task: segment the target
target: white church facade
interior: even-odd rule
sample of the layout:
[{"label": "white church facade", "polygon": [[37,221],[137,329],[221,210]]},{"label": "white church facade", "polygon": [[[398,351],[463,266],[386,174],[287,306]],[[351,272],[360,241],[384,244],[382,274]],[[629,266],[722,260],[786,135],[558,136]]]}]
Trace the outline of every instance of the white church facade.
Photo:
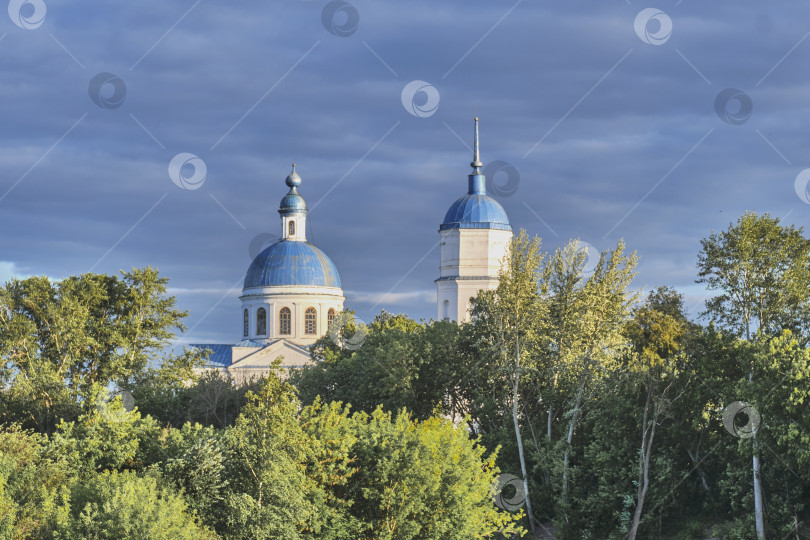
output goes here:
[{"label": "white church facade", "polygon": [[[324,252],[306,241],[307,205],[297,190],[302,181],[294,166],[286,181],[289,191],[280,202],[281,240],[260,251],[247,270],[241,296],[241,340],[235,344],[193,344],[197,348],[210,349],[207,368],[221,370],[238,384],[267,373],[274,360],[281,355],[285,369],[303,366],[312,363],[309,347],[328,332],[330,324],[343,309],[345,300],[337,268]],[[478,118],[475,118],[473,171],[468,177],[468,192],[450,206],[439,228],[440,242],[440,264],[437,285],[437,319],[449,319],[461,323],[469,321],[470,299],[481,290],[496,288],[498,281],[498,273],[512,237],[512,229],[504,210],[498,202],[486,193],[486,181],[479,156]]]}]

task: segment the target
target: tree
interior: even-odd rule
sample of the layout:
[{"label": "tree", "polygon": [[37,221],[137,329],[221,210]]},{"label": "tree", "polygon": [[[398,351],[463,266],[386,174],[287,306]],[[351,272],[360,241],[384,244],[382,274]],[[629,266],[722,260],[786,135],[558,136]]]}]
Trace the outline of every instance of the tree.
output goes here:
[{"label": "tree", "polygon": [[43,436],[13,425],[0,428],[0,538],[53,538],[54,529],[69,513],[70,488],[75,482],[75,475],[63,457],[48,451],[48,440]]},{"label": "tree", "polygon": [[628,290],[638,259],[635,252],[626,256],[624,243],[620,241],[613,251],[602,253],[592,275],[585,277],[584,272],[585,259],[578,241],[574,241],[561,250],[557,249],[544,277],[549,284],[550,317],[543,348],[551,357],[552,380],[564,380],[569,396],[563,417],[569,419],[564,443],[560,497],[563,516],[568,502],[568,474],[573,436],[581,417],[583,407],[594,384],[608,371],[616,368],[627,342],[622,332],[638,294]]},{"label": "tree", "polygon": [[721,292],[707,301],[705,315],[711,317],[721,324],[750,340],[753,329],[772,335],[786,328],[797,331],[807,330],[810,319],[810,241],[802,236],[803,229],[779,225],[779,220],[766,214],[761,216],[747,211],[737,222],[721,233],[714,233],[701,240],[702,249],[698,255],[699,283],[706,283],[708,289]]},{"label": "tree", "polygon": [[63,456],[82,480],[104,470],[119,470],[128,469],[141,470],[145,467],[142,444],[146,441],[158,438],[159,428],[151,417],[142,418],[137,409],[127,411],[120,396],[110,399],[107,389],[96,385],[91,389],[90,396],[92,406],[75,421],[62,421],[50,441],[51,450]]},{"label": "tree", "polygon": [[133,378],[128,387],[140,411],[152,416],[163,425],[182,426],[185,422],[197,423],[222,429],[232,425],[246,401],[245,395],[250,391],[257,391],[260,386],[260,380],[254,380],[237,386],[220,370],[206,370],[200,373],[192,369],[198,365],[196,355],[183,354],[179,356],[172,355],[158,367],[153,366]]},{"label": "tree", "polygon": [[195,521],[193,515],[187,512],[186,504],[180,496],[164,486],[153,476],[140,477],[130,470],[121,473],[105,471],[90,478],[87,482],[77,485],[74,489],[71,515],[67,522],[58,526],[57,537],[69,539],[85,539],[89,538],[114,540],[125,538],[136,540],[195,540],[215,537],[211,532],[199,526]]},{"label": "tree", "polygon": [[[449,397],[448,386],[456,379],[458,355],[454,353],[459,330],[457,325],[448,321],[417,322],[403,315],[393,315],[384,311],[363,331],[368,332],[357,347],[343,347],[328,335],[320,339],[313,347],[314,364],[291,372],[290,380],[297,388],[303,403],[311,405],[319,395],[324,402],[337,401],[351,404],[354,410],[372,412],[381,404],[386,411],[396,411],[404,407],[420,419],[427,419],[437,412],[451,414],[459,407],[458,402]],[[342,330],[351,335],[355,332],[353,315],[347,314],[349,322]]]},{"label": "tree", "polygon": [[[782,329],[806,330],[810,321],[810,241],[802,236],[803,228],[782,227],[777,219],[747,211],[737,222],[720,234],[712,233],[708,238],[701,240],[702,250],[698,255],[699,283],[707,283],[708,289],[723,291],[706,302],[706,315],[714,317],[718,322],[750,340],[752,327],[765,335],[775,335]],[[753,440],[754,452],[752,460],[757,538],[765,538],[765,528],[760,457],[756,435]],[[753,379],[754,374],[752,369],[749,374],[749,382]]]},{"label": "tree", "polygon": [[[634,347],[629,357],[629,370],[640,374],[646,387],[646,398],[641,426],[642,435],[638,455],[639,459],[636,502],[628,537],[629,540],[635,540],[640,526],[644,504],[650,485],[650,464],[657,426],[673,402],[679,400],[689,383],[677,387],[684,362],[682,351],[683,340],[688,330],[688,322],[683,312],[682,296],[670,288],[661,287],[650,294],[646,303],[634,310],[633,317],[627,326],[626,332]],[[678,392],[677,396],[669,397],[672,390]]]},{"label": "tree", "polygon": [[159,470],[162,477],[181,493],[190,509],[199,517],[200,521],[214,529],[223,530],[227,519],[224,509],[225,493],[229,483],[226,475],[227,461],[231,457],[225,445],[222,432],[211,427],[205,427],[199,424],[186,423],[179,429],[171,429],[161,435],[161,446],[159,460],[155,461],[153,468]]},{"label": "tree", "polygon": [[176,299],[166,295],[168,279],[159,277],[156,269],[144,268],[122,273],[121,277],[87,273],[52,282],[48,277],[34,277],[23,280],[13,279],[0,289],[0,353],[9,389],[3,393],[0,410],[6,422],[18,420],[42,432],[52,432],[59,418],[75,419],[81,408],[93,406],[88,394],[94,385],[106,386],[113,382],[125,388],[134,376],[159,360],[159,355],[174,336],[174,330],[183,330],[182,320],[187,314],[175,309]]},{"label": "tree", "polygon": [[741,437],[738,441],[739,452],[750,459],[758,450],[770,456],[770,466],[762,468],[760,483],[763,488],[763,506],[767,509],[768,517],[765,523],[765,536],[782,538],[799,534],[798,518],[805,509],[809,451],[807,443],[810,438],[810,415],[806,407],[810,399],[810,349],[803,347],[789,329],[771,338],[761,334],[750,347],[754,377],[749,381],[738,381],[738,392],[742,399],[757,412],[753,419],[749,409],[734,417],[735,424],[751,422],[754,436],[749,439]]},{"label": "tree", "polygon": [[302,411],[300,418],[302,428],[310,437],[311,452],[306,463],[306,474],[311,484],[310,497],[313,507],[312,519],[303,528],[302,537],[323,540],[353,540],[361,537],[366,528],[358,501],[359,491],[354,479],[359,475],[363,475],[357,456],[358,434],[357,423],[350,413],[350,406],[337,402],[324,404],[317,397],[314,402]]},{"label": "tree", "polygon": [[499,510],[493,503],[493,485],[497,483],[496,452],[486,453],[486,449],[471,438],[465,429],[454,426],[450,421],[434,417],[423,421],[413,420],[405,409],[394,415],[379,408],[370,414],[361,412],[350,415],[348,408],[338,403],[322,405],[319,401],[302,411],[303,428],[314,438],[314,454],[309,462],[307,475],[318,482],[317,520],[308,530],[308,538],[344,539],[410,540],[433,538],[456,540],[491,538],[497,535],[524,534],[515,522],[522,517],[522,513],[514,514]]},{"label": "tree", "polygon": [[526,506],[531,529],[534,535],[534,526],[529,489],[529,476],[524,452],[519,419],[520,401],[519,385],[526,367],[533,367],[530,362],[538,335],[537,321],[543,321],[545,305],[541,302],[543,290],[538,290],[544,255],[540,252],[540,238],[531,238],[523,230],[513,239],[499,273],[499,283],[493,294],[480,295],[473,304],[472,316],[473,324],[481,328],[482,339],[479,344],[483,354],[491,354],[498,367],[509,375],[511,415],[523,481]]},{"label": "tree", "polygon": [[299,406],[294,387],[278,378],[281,360],[277,359],[273,365],[274,372],[269,375],[258,392],[247,394],[248,402],[243,408],[233,427],[228,429],[225,440],[231,456],[228,462],[226,503],[228,519],[226,535],[233,538],[264,538],[299,539],[299,532],[311,519],[312,507],[307,497],[307,481],[303,467],[310,452],[310,444],[297,419]]}]

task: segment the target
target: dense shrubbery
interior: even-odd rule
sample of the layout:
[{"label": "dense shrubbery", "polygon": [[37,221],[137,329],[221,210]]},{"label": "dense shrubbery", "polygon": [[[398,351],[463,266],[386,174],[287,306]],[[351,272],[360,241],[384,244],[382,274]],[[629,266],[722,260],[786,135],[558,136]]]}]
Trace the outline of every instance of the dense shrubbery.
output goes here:
[{"label": "dense shrubbery", "polygon": [[396,416],[378,409],[372,413],[350,413],[348,405],[316,403],[302,409],[291,386],[273,375],[252,393],[232,426],[222,429],[187,423],[182,428],[160,427],[153,418],[125,409],[118,398],[58,427],[49,437],[7,425],[0,433],[0,538],[215,538],[454,538],[461,539],[491,537],[495,532],[513,530],[516,517],[494,506],[491,491],[497,472],[494,455],[470,439],[466,431],[435,417],[422,422],[412,420],[404,409]]}]

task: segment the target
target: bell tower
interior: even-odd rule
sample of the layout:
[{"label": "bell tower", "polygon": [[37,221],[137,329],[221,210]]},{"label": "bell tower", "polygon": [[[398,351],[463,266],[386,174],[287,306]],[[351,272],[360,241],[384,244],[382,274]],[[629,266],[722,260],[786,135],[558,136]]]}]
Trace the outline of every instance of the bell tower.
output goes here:
[{"label": "bell tower", "polygon": [[501,205],[486,193],[486,179],[481,170],[483,164],[480,160],[479,148],[478,119],[476,116],[474,126],[474,154],[471,166],[473,170],[468,176],[468,192],[452,204],[439,228],[440,240],[440,276],[435,282],[437,286],[437,318],[465,322],[470,320],[470,300],[481,290],[491,290],[497,288],[499,271],[513,234],[507,215]]}]

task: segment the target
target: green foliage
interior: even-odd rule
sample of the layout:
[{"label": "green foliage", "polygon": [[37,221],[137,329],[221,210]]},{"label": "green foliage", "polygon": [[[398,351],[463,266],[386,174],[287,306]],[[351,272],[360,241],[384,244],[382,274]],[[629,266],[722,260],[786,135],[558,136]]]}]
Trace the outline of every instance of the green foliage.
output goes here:
[{"label": "green foliage", "polygon": [[155,464],[161,472],[161,476],[182,493],[190,508],[205,524],[213,528],[222,529],[226,518],[224,508],[225,492],[229,483],[227,476],[227,462],[230,457],[221,432],[214,429],[197,424],[186,423],[181,429],[168,430],[163,445],[163,459]]},{"label": "green foliage", "polygon": [[144,465],[140,454],[141,440],[150,438],[150,433],[154,436],[159,429],[150,417],[142,418],[138,410],[126,411],[120,397],[109,400],[106,389],[94,385],[91,391],[91,396],[96,406],[80,416],[77,421],[61,423],[52,438],[52,446],[69,460],[76,471],[86,477],[97,471],[127,469],[141,469]]},{"label": "green foliage", "polygon": [[198,365],[198,357],[185,354],[169,358],[169,363],[164,363],[158,368],[151,368],[137,376],[129,387],[141,413],[152,416],[163,425],[182,426],[185,422],[197,423],[218,428],[224,428],[232,425],[246,401],[246,394],[259,388],[260,380],[237,386],[225,374],[218,370],[207,370],[200,373],[193,370]]},{"label": "green foliage", "polygon": [[418,418],[428,418],[436,412],[452,414],[458,406],[448,390],[457,379],[460,370],[454,350],[459,329],[457,325],[448,321],[420,324],[402,315],[393,315],[383,312],[368,326],[366,338],[358,349],[342,348],[327,335],[313,345],[313,357],[319,360],[316,364],[292,372],[290,380],[298,389],[303,403],[313,403],[318,395],[325,401],[338,401],[351,403],[354,409],[370,412],[381,404],[385,410],[392,411],[405,407]]},{"label": "green foliage", "polygon": [[486,449],[470,440],[467,431],[435,417],[422,422],[411,420],[405,410],[394,416],[379,408],[370,414],[362,412],[349,415],[349,410],[336,403],[325,405],[317,402],[302,413],[303,426],[314,438],[314,454],[308,468],[308,475],[317,481],[322,494],[316,506],[320,529],[311,529],[312,538],[362,538],[393,539],[437,538],[448,539],[487,538],[497,533],[523,533],[514,524],[521,514],[510,514],[497,509],[492,502],[492,487],[496,481],[495,452],[485,457]]},{"label": "green foliage", "polygon": [[103,472],[74,487],[70,520],[58,527],[55,538],[72,539],[99,539],[168,540],[213,538],[212,534],[199,526],[188,512],[183,498],[164,487],[155,476],[138,477],[133,471],[117,472]]},{"label": "green foliage", "polygon": [[762,216],[747,211],[737,222],[721,233],[714,233],[701,241],[702,249],[698,256],[699,283],[706,283],[708,289],[721,291],[706,302],[706,314],[748,340],[754,329],[773,335],[786,328],[805,335],[810,326],[810,241],[802,236],[803,228],[781,226],[778,218],[771,218],[767,213]]},{"label": "green foliage", "polygon": [[73,276],[54,282],[45,277],[34,277],[23,280],[14,279],[0,289],[0,354],[8,387],[0,402],[0,417],[7,423],[17,421],[44,433],[53,431],[60,418],[75,419],[82,408],[93,407],[91,392],[94,385],[106,386],[113,382],[125,388],[134,375],[146,369],[174,335],[173,330],[182,330],[185,313],[175,309],[175,299],[166,295],[168,279],[159,277],[156,269],[147,268],[123,272],[121,277],[96,274]]},{"label": "green foliage", "polygon": [[[306,436],[297,419],[298,403],[294,389],[290,384],[281,381],[277,375],[270,375],[258,393],[248,394],[248,401],[233,427],[227,431],[225,440],[231,455],[228,464],[229,487],[226,496],[228,510],[227,534],[234,538],[272,538],[287,539],[298,538],[298,532],[310,518],[312,511],[311,505],[306,498],[306,478],[303,464],[311,451]],[[275,366],[278,370],[281,362],[276,360]]]},{"label": "green foliage", "polygon": [[[11,281],[0,293],[0,538],[273,538],[338,540],[501,538],[525,534],[528,515],[499,510],[492,498],[499,472],[519,475],[524,462],[534,518],[562,539],[684,538],[750,538],[754,537],[752,458],[760,455],[767,538],[806,537],[810,484],[810,364],[806,241],[800,230],[748,213],[726,232],[704,239],[698,276],[719,294],[706,305],[717,325],[699,326],[686,319],[681,295],[666,286],[653,291],[642,304],[629,286],[637,259],[619,243],[586,274],[584,250],[574,241],[543,260],[538,241],[523,233],[515,238],[498,287],[474,298],[471,324],[420,322],[382,312],[370,325],[360,348],[343,347],[358,326],[351,322],[338,331],[338,345],[327,336],[312,347],[316,363],[283,379],[278,369],[265,380],[237,388],[218,372],[198,373],[199,351],[168,355],[163,350],[182,319],[157,272],[147,269],[113,277],[88,274],[54,282],[42,277]],[[722,423],[724,409],[736,401],[745,401],[762,415],[755,441],[731,434]],[[132,392],[137,408],[130,411],[109,390],[116,387]]]},{"label": "green foliage", "polygon": [[72,470],[61,457],[48,452],[46,439],[40,435],[21,430],[13,425],[0,430],[0,538],[43,538],[52,536],[54,527],[67,518],[70,487],[76,482]]},{"label": "green foliage", "polygon": [[357,511],[359,507],[355,501],[356,477],[363,472],[359,470],[355,450],[358,440],[356,423],[350,415],[349,408],[338,402],[323,404],[318,397],[315,402],[302,411],[300,418],[302,428],[309,438],[311,451],[306,462],[306,470],[313,512],[311,520],[303,528],[302,537],[329,540],[351,540],[361,537],[359,533],[367,528]]}]

